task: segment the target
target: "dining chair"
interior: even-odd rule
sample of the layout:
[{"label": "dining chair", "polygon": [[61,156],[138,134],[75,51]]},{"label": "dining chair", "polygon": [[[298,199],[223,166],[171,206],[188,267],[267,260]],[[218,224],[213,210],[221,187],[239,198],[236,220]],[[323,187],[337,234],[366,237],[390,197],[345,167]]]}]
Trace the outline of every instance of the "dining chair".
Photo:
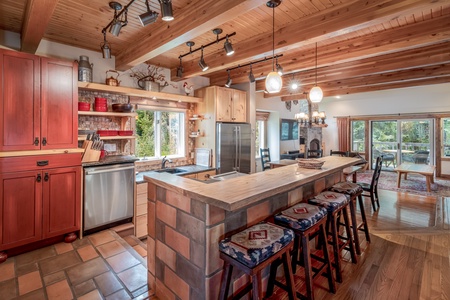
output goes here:
[{"label": "dining chair", "polygon": [[319,149],[320,150],[316,150],[308,149],[307,152],[307,157],[310,158],[319,158],[323,156],[323,150]]},{"label": "dining chair", "polygon": [[261,166],[263,171],[267,170],[265,169],[270,169],[270,165],[269,162],[271,161],[270,157],[270,153],[269,148],[260,148]]},{"label": "dining chair", "polygon": [[369,197],[370,197],[372,205],[374,211],[377,211],[376,205],[377,206],[379,210],[380,207],[378,192],[378,183],[381,172],[382,165],[383,161],[383,156],[378,156],[376,162],[375,168],[373,174],[372,179],[370,184],[361,182],[357,182],[357,183],[363,190],[362,196]]},{"label": "dining chair", "polygon": [[347,157],[349,153],[348,151],[338,151],[330,150],[330,156],[336,156]]}]

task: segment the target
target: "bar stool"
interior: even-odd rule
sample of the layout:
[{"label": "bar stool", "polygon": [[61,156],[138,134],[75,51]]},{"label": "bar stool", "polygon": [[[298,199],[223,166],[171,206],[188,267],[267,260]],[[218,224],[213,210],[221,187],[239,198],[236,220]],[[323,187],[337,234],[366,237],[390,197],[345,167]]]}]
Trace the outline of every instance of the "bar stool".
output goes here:
[{"label": "bar stool", "polygon": [[[322,207],[313,205],[306,203],[299,203],[291,207],[274,216],[275,223],[293,229],[296,237],[295,238],[294,248],[292,253],[293,257],[292,262],[294,274],[297,266],[300,262],[298,261],[299,249],[301,250],[305,272],[307,296],[308,299],[314,299],[313,288],[313,279],[322,274],[326,271],[326,275],[330,292],[335,293],[336,289],[331,267],[331,262],[328,251],[327,237],[325,227],[327,219],[327,210]],[[267,297],[273,293],[273,288],[275,284],[284,289],[289,288],[289,285],[285,286],[276,280],[276,265],[271,265],[271,269],[267,291]],[[309,246],[309,241],[317,236],[322,246],[323,258],[311,253]],[[319,267],[313,267],[311,258],[321,263]],[[305,296],[297,292],[297,297],[304,298]]]},{"label": "bar stool", "polygon": [[[336,184],[332,186],[330,190],[336,192],[345,194],[350,196],[351,200],[349,204],[352,223],[353,236],[355,245],[356,253],[360,256],[361,251],[358,233],[359,230],[364,231],[365,235],[366,241],[370,243],[370,236],[366,217],[362,195],[363,190],[360,186],[355,183],[345,181]],[[359,225],[356,219],[356,199],[358,199],[362,221]]]},{"label": "bar stool", "polygon": [[233,295],[233,299],[239,299],[253,289],[253,299],[262,299],[262,280],[261,271],[275,261],[280,260],[283,262],[286,281],[290,288],[288,292],[290,300],[295,300],[295,287],[292,270],[290,252],[293,248],[294,244],[294,231],[274,224],[262,222],[233,235],[219,242],[220,257],[224,262],[224,269],[222,277],[219,299],[224,300],[228,298],[229,287],[234,266],[251,277],[251,281],[239,292],[235,295]]},{"label": "bar stool", "polygon": [[[308,201],[310,204],[322,206],[327,209],[328,213],[327,224],[327,231],[331,236],[331,243],[333,247],[334,257],[334,265],[336,273],[336,282],[342,282],[342,278],[341,257],[340,252],[344,249],[348,250],[351,256],[352,262],[356,264],[357,263],[357,259],[349,221],[347,208],[351,198],[345,194],[328,191],[324,191]],[[346,237],[339,233],[340,218],[342,214],[345,222],[341,225],[345,226]]]}]

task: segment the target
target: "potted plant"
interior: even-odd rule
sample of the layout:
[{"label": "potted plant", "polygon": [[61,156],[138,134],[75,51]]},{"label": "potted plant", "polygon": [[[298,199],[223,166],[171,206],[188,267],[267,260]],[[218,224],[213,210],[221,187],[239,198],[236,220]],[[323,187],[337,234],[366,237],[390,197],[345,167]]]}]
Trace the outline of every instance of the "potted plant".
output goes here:
[{"label": "potted plant", "polygon": [[162,67],[157,66],[149,64],[146,64],[147,66],[145,70],[140,69],[136,68],[131,70],[130,77],[133,77],[136,81],[137,85],[142,89],[150,91],[154,91],[159,92],[163,88],[170,84],[172,87],[177,88],[177,86],[171,84],[167,81],[165,76],[162,72]]}]

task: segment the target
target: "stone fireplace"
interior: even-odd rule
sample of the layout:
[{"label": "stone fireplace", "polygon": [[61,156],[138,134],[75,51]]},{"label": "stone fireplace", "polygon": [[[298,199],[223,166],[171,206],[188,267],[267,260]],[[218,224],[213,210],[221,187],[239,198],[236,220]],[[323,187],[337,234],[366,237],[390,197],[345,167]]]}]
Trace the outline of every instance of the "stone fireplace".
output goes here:
[{"label": "stone fireplace", "polygon": [[300,127],[300,145],[305,145],[307,151],[309,149],[314,150],[318,150],[322,148],[322,128],[320,127]]}]

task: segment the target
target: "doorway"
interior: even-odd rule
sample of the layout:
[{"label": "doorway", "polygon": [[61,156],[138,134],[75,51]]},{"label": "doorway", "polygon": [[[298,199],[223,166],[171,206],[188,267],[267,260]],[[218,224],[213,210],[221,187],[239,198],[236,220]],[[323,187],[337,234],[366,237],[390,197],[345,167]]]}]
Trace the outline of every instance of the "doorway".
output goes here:
[{"label": "doorway", "polygon": [[383,156],[383,165],[382,170],[388,170],[393,171],[395,167],[403,163],[418,164],[433,164],[434,160],[434,139],[433,130],[434,124],[432,119],[416,119],[406,120],[389,120],[371,121],[371,162],[373,167],[378,156]]}]

